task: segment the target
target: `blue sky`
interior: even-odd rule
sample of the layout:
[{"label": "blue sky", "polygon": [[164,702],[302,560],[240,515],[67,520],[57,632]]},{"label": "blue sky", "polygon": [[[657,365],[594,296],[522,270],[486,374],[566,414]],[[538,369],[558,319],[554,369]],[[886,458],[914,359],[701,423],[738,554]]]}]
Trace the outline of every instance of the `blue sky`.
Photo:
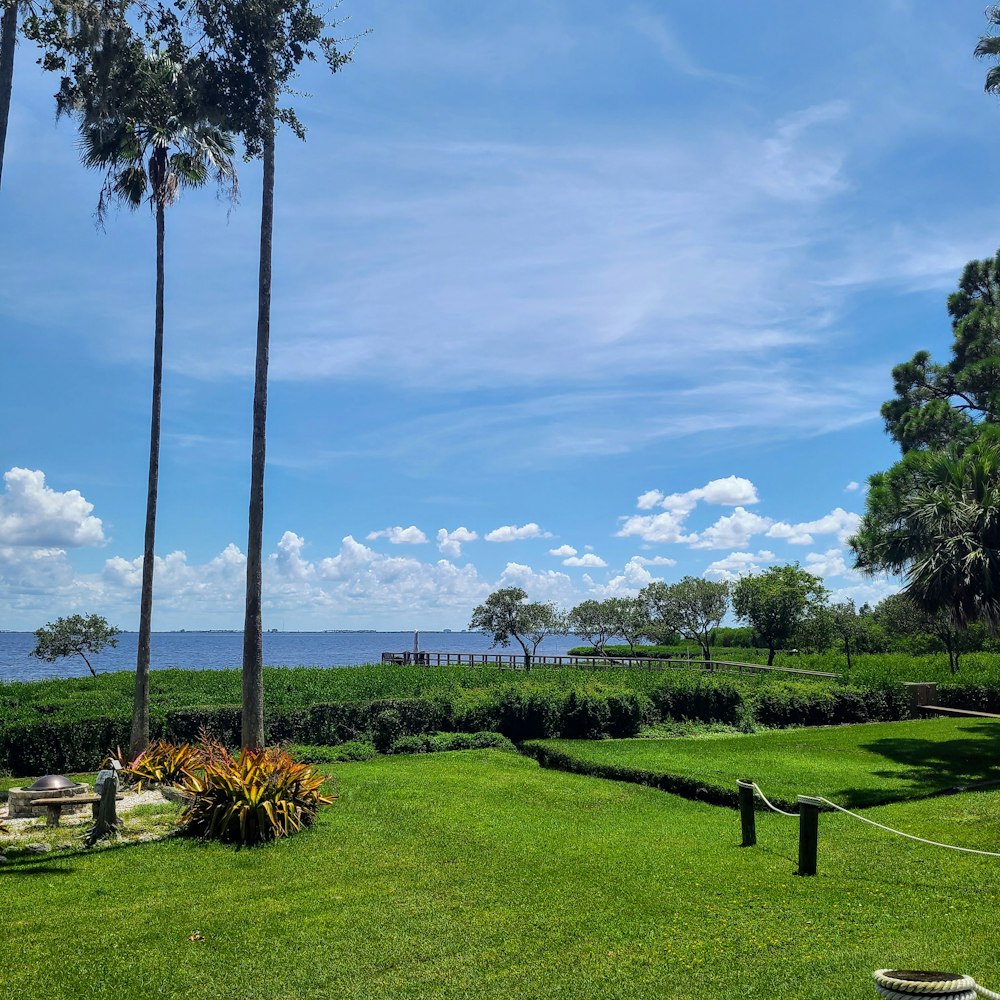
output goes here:
[{"label": "blue sky", "polygon": [[[835,595],[876,600],[895,585],[854,575],[844,543],[864,508],[865,479],[897,458],[877,412],[891,392],[890,368],[922,347],[945,356],[951,336],[944,302],[967,260],[992,255],[1000,244],[1000,207],[993,195],[1000,151],[1000,103],[981,92],[986,67],[971,56],[985,22],[979,5],[954,0],[730,3],[491,2],[344,0],[347,33],[368,27],[353,64],[335,77],[314,66],[298,82],[308,142],[279,138],[265,541],[265,628],[464,628],[474,605],[499,584],[566,605],[692,574],[719,579],[793,560],[821,574]],[[50,80],[20,46],[0,203],[0,473],[0,628],[29,629],[71,610],[98,611],[129,630],[136,626],[145,496],[152,327],[154,229],[149,211],[112,215],[103,233],[93,225],[99,178],[79,165],[71,122],[54,122]],[[210,192],[187,192],[168,213],[164,418],[154,629],[241,626],[255,321],[259,168],[243,165],[241,202],[231,211]]]}]

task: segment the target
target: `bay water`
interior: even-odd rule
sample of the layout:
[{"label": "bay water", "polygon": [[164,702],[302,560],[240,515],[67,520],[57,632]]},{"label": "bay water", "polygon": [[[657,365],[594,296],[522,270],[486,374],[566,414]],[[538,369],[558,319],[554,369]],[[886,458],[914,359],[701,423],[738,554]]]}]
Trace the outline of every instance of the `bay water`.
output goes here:
[{"label": "bay water", "polygon": [[[346,631],[342,632],[268,632],[263,635],[265,665],[337,667],[380,662],[383,652],[401,653],[413,649],[413,632]],[[184,631],[180,632],[154,632],[151,638],[151,668],[217,669],[238,668],[242,665],[242,631]],[[28,655],[36,642],[31,632],[0,632],[0,682],[21,681],[90,676],[87,666],[79,656],[67,657],[50,664]],[[463,653],[497,652],[521,653],[516,641],[508,648],[492,647],[490,637],[480,632],[420,632],[419,647],[421,651]],[[137,633],[123,633],[116,647],[88,657],[98,673],[135,670]],[[537,649],[540,655],[563,655],[572,647],[587,644],[579,636],[566,635],[547,637]]]}]

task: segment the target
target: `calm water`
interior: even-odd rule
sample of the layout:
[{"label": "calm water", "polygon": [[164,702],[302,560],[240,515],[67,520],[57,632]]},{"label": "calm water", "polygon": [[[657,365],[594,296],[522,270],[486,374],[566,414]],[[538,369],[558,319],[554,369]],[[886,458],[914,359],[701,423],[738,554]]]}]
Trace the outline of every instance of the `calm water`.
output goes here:
[{"label": "calm water", "polygon": [[[380,662],[382,652],[402,652],[413,648],[413,632],[332,633],[328,632],[282,632],[264,634],[264,658],[267,665],[335,667]],[[242,660],[242,632],[171,632],[152,634],[152,668],[218,669],[240,667]],[[6,681],[89,676],[86,664],[75,655],[50,664],[28,656],[35,643],[33,633],[0,632],[0,682]],[[509,649],[491,648],[489,637],[479,633],[459,632],[421,632],[419,643],[421,650],[433,652],[520,652],[516,642]],[[97,673],[134,670],[137,644],[135,632],[120,635],[118,646],[90,659]],[[554,636],[545,639],[537,651],[541,654],[560,655],[583,642],[576,636]]]}]

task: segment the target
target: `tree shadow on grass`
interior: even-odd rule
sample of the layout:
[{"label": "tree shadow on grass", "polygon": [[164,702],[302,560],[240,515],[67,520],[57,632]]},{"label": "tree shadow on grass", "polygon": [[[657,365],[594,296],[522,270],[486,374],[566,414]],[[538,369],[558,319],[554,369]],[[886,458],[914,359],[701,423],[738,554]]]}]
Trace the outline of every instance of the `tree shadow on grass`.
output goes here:
[{"label": "tree shadow on grass", "polygon": [[855,805],[870,804],[860,801],[867,796],[875,795],[882,802],[918,796],[928,796],[979,784],[1000,781],[1000,723],[970,723],[961,730],[968,735],[946,740],[887,737],[862,745],[862,749],[902,766],[891,769],[871,771],[874,776],[907,782],[899,791],[850,790]]},{"label": "tree shadow on grass", "polygon": [[43,860],[32,857],[12,859],[0,866],[0,881],[5,877],[48,876],[56,875],[61,876],[73,874],[75,870],[72,866],[53,865],[48,859]]}]

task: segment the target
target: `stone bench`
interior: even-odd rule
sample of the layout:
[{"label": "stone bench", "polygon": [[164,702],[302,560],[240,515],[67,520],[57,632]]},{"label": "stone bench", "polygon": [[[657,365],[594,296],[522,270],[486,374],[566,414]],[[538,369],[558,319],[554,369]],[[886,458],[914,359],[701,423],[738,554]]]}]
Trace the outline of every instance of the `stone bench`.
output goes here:
[{"label": "stone bench", "polygon": [[[47,814],[47,820],[46,825],[50,827],[59,826],[63,807],[85,804],[91,804],[93,819],[97,818],[99,804],[102,798],[98,795],[78,796],[55,796],[35,799],[33,805],[46,806]],[[123,797],[117,796],[115,801],[121,801]]]}]

